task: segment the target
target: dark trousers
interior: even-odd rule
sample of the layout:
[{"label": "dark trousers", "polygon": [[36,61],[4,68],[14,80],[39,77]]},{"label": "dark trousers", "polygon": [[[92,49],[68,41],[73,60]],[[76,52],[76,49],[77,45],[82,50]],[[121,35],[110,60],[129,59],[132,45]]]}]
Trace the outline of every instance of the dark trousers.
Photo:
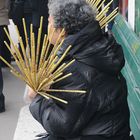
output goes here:
[{"label": "dark trousers", "polygon": [[3,89],[3,78],[1,69],[1,65],[0,67],[0,112],[3,112],[5,109],[5,102],[4,104],[5,100],[4,102],[5,98],[4,100]]},{"label": "dark trousers", "polygon": [[[21,17],[18,21],[14,22],[18,27],[18,28],[20,35],[21,36],[23,41],[24,47],[26,50],[26,43],[24,31],[22,20]],[[26,28],[28,37],[28,41],[30,38],[30,26],[32,19],[32,14],[31,13],[27,14],[29,13],[25,14],[24,15],[25,20],[26,24]],[[24,58],[23,55],[22,50],[20,44],[19,45],[19,50],[23,58]]]},{"label": "dark trousers", "polygon": [[[4,28],[8,29],[8,27],[4,25],[4,26],[0,26],[0,49],[1,51],[0,55],[9,63],[11,63],[11,53],[10,52],[5,45],[4,42],[5,41],[9,44],[10,44],[9,40],[6,34],[5,33],[4,29],[2,28],[6,27]],[[1,62],[1,67],[5,67],[6,66],[4,62],[1,61],[0,64]]]},{"label": "dark trousers", "polygon": [[[0,112],[4,111],[5,106],[4,108],[5,104],[4,106],[4,101],[3,88],[3,78],[1,68],[1,62],[3,61],[0,61]],[[4,39],[3,34],[4,34],[3,30],[3,26],[0,26],[0,55],[2,55],[3,47],[4,49],[3,44]],[[5,57],[4,56],[4,58],[5,58]]]}]

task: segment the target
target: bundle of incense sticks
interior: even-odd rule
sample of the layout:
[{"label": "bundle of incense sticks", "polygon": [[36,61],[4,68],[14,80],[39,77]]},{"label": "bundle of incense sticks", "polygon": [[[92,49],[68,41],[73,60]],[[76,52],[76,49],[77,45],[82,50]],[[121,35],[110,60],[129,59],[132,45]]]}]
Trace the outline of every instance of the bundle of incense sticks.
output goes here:
[{"label": "bundle of incense sticks", "polygon": [[[22,56],[18,49],[18,46],[14,43],[9,34],[6,28],[4,28],[6,34],[9,39],[11,44],[14,49],[13,51],[5,40],[4,42],[6,46],[13,56],[17,65],[19,69],[18,71],[5,60],[0,56],[0,58],[6,65],[10,67],[12,73],[17,77],[24,81],[36,92],[47,99],[52,98],[59,101],[64,103],[67,104],[68,102],[62,99],[56,97],[48,93],[53,92],[59,92],[80,93],[86,93],[86,91],[82,90],[66,90],[52,89],[46,88],[53,84],[62,80],[72,75],[72,73],[70,73],[66,75],[63,74],[63,71],[72,64],[75,60],[73,60],[66,64],[67,63],[60,63],[62,62],[72,46],[68,46],[68,47],[60,59],[58,59],[57,54],[62,45],[64,40],[62,40],[60,44],[60,39],[64,31],[63,29],[62,32],[61,32],[50,54],[49,52],[51,45],[50,40],[49,42],[48,36],[51,36],[51,40],[53,36],[53,33],[50,35],[44,35],[43,44],[42,44],[41,43],[42,27],[43,21],[43,17],[41,17],[40,24],[40,26],[38,30],[38,36],[36,45],[35,43],[35,35],[33,31],[33,26],[31,23],[30,30],[30,42],[29,44],[28,37],[26,27],[25,19],[22,19],[26,43],[26,48],[28,48],[28,54],[26,54],[25,46],[24,46],[22,38],[19,33],[18,28],[19,27],[15,26],[18,34],[18,39],[22,50],[23,58]],[[107,17],[107,13],[113,0],[111,0],[106,6],[105,3],[106,0],[87,0],[87,1],[92,7],[97,9],[97,14],[96,19],[99,21],[101,28],[104,28],[109,22],[115,18],[118,13],[118,8],[114,9]],[[39,54],[41,51],[40,57],[39,59]],[[41,44],[42,48],[41,50]]]},{"label": "bundle of incense sticks", "polygon": [[109,0],[111,1],[107,4],[105,4],[107,0],[86,0],[93,8],[97,10],[97,14],[96,19],[98,20],[101,27],[101,29],[102,29],[117,16],[118,12],[118,7],[115,8],[112,12],[108,14],[110,7],[113,2],[113,0]]},{"label": "bundle of incense sticks", "polygon": [[[14,43],[9,34],[6,28],[4,28],[6,34],[9,39],[11,44],[12,44],[13,49],[12,50],[6,41],[4,41],[4,42],[6,46],[13,56],[17,65],[19,69],[20,70],[17,70],[13,67],[5,60],[0,56],[0,58],[6,65],[10,67],[11,71],[14,75],[27,83],[35,92],[48,99],[48,98],[52,98],[66,104],[68,103],[67,101],[56,97],[48,93],[53,92],[59,92],[80,93],[86,93],[86,91],[82,90],[70,90],[50,89],[45,87],[50,87],[51,85],[64,79],[72,75],[72,73],[71,73],[64,75],[63,72],[66,68],[70,66],[75,60],[72,60],[66,64],[62,62],[72,46],[68,46],[68,47],[61,57],[61,58],[58,59],[57,53],[61,47],[63,43],[64,39],[61,41],[60,40],[61,37],[64,32],[64,30],[61,32],[54,46],[53,47],[51,52],[49,52],[51,45],[50,41],[51,42],[55,28],[51,34],[45,35],[44,36],[43,43],[41,44],[42,27],[43,21],[43,17],[41,17],[40,23],[40,27],[38,30],[38,37],[36,42],[35,39],[35,35],[33,31],[33,26],[31,23],[30,30],[30,42],[29,44],[28,38],[25,21],[25,19],[22,19],[23,23],[24,32],[26,41],[26,47],[24,46],[22,38],[19,33],[17,25],[16,27],[15,25],[18,36],[19,43],[21,47],[23,56],[21,54],[18,49],[18,46]],[[27,46],[28,50],[28,54],[27,54],[25,49]],[[42,44],[42,48],[41,50],[41,46]],[[50,37],[49,39],[47,38]],[[36,44],[34,43],[37,42]]]}]

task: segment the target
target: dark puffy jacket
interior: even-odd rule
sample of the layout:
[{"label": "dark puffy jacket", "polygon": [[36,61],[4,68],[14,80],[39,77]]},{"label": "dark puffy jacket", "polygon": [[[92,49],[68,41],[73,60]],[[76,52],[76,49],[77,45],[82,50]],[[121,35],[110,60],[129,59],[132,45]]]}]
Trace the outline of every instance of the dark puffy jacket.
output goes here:
[{"label": "dark puffy jacket", "polygon": [[[42,97],[38,95],[34,100],[30,106],[30,110],[35,119],[40,122],[49,134],[50,136],[44,140],[85,140],[84,137],[89,136],[86,140],[91,140],[95,137],[101,137],[102,140],[107,137],[107,140],[113,140],[114,137],[119,137],[115,140],[128,140],[125,138],[121,138],[129,135],[129,111],[127,101],[127,89],[125,80],[122,75],[120,71],[124,65],[124,57],[123,52],[121,46],[116,43],[113,37],[108,37],[107,35],[103,35],[101,31],[98,23],[94,21],[88,25],[81,31],[74,35],[70,35],[66,38],[64,43],[61,49],[58,54],[60,57],[70,43],[73,47],[66,57],[64,61],[67,62],[74,58],[76,61],[64,71],[65,74],[70,73],[74,74],[64,80],[53,85],[52,88],[57,89],[68,89],[85,90],[88,92],[85,94],[69,93],[50,93],[68,101],[68,104],[64,104],[51,99],[47,100]],[[96,138],[93,140],[97,140]]]}]

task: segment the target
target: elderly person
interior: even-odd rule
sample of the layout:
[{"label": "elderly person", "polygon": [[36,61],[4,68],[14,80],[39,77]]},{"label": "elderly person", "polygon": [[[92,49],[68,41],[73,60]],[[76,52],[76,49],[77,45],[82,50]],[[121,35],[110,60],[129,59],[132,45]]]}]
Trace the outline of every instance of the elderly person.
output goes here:
[{"label": "elderly person", "polygon": [[87,4],[85,0],[51,0],[48,5],[49,11],[49,26],[50,30],[56,29],[52,40],[52,44],[54,44],[63,27],[65,31],[62,38],[66,38],[64,42],[61,49],[58,54],[59,58],[70,44],[73,46],[63,62],[69,62],[74,58],[76,61],[64,71],[65,74],[69,73],[73,73],[73,75],[60,82],[54,84],[49,88],[60,89],[68,89],[85,90],[88,92],[85,94],[71,93],[49,93],[58,97],[68,101],[68,104],[64,104],[55,100],[51,99],[47,100],[39,95],[37,95],[32,91],[30,94],[31,98],[34,98],[30,106],[30,110],[33,116],[44,128],[48,134],[44,135],[40,140],[129,140],[129,111],[127,101],[127,89],[126,82],[124,78],[120,72],[124,65],[124,57],[123,52],[121,46],[117,44],[113,37],[109,37],[103,34],[99,25],[95,18],[96,14],[94,10]]}]

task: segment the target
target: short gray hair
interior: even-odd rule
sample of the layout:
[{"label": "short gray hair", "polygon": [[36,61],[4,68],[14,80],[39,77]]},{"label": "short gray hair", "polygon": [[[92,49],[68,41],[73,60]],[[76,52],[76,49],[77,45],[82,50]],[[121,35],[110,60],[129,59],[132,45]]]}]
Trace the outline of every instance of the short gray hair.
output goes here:
[{"label": "short gray hair", "polygon": [[94,9],[85,1],[87,0],[49,0],[48,6],[49,10],[49,14],[54,17],[54,26],[56,29],[59,28],[64,28],[68,35],[69,34],[73,34],[78,32],[83,28],[89,23],[94,20],[95,20],[96,13]]}]

